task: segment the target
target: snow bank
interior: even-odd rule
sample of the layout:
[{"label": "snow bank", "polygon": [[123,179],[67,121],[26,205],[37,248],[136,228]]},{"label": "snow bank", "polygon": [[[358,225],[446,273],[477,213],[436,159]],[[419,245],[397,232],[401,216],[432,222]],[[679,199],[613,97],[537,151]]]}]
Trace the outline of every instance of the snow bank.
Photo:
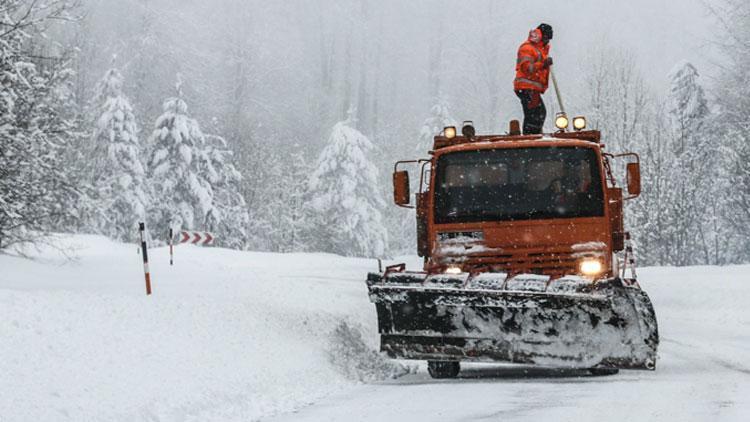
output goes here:
[{"label": "snow bank", "polygon": [[175,266],[169,268],[166,248],[150,250],[154,295],[146,298],[141,263],[136,246],[112,243],[100,237],[78,236],[60,242],[63,248],[73,249],[78,258],[72,262],[51,248],[37,252],[35,261],[0,255],[0,399],[0,420],[251,420],[300,407],[357,383],[401,375],[406,369],[375,354],[375,315],[363,282],[366,271],[378,268],[375,261],[343,258],[322,254],[264,254],[185,246],[176,247]]}]

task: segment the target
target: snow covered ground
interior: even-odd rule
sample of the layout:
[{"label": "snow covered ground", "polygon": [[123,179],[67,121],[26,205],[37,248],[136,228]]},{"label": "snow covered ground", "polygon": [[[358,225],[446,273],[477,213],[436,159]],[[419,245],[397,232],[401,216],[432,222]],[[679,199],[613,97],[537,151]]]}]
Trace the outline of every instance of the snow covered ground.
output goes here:
[{"label": "snow covered ground", "polygon": [[150,250],[154,295],[145,297],[141,260],[134,245],[117,244],[96,236],[78,236],[58,240],[77,257],[72,261],[50,247],[34,253],[35,261],[0,255],[0,421],[35,420],[276,420],[541,420],[748,420],[750,416],[750,320],[750,266],[642,269],[641,281],[655,303],[662,339],[657,372],[624,371],[611,377],[591,377],[582,373],[501,366],[469,366],[457,380],[431,380],[421,364],[418,371],[392,380],[390,376],[410,369],[383,359],[372,351],[377,345],[374,307],[369,303],[363,280],[366,272],[376,268],[376,261],[321,254],[283,254],[251,253],[187,246],[176,247],[175,266],[169,267],[166,247]]}]

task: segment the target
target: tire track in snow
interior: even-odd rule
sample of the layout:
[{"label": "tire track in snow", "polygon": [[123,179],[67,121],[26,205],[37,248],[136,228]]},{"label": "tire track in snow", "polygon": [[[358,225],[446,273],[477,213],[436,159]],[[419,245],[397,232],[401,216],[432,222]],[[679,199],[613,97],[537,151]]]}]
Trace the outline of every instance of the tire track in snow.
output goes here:
[{"label": "tire track in snow", "polygon": [[[750,369],[749,369],[738,364],[722,358],[715,353],[705,350],[705,348],[699,345],[683,342],[669,338],[662,338],[661,342],[673,344],[697,353],[708,357],[707,361],[716,364],[722,368],[741,373],[745,375],[750,375]],[[682,354],[681,357],[686,358],[688,354]]]}]

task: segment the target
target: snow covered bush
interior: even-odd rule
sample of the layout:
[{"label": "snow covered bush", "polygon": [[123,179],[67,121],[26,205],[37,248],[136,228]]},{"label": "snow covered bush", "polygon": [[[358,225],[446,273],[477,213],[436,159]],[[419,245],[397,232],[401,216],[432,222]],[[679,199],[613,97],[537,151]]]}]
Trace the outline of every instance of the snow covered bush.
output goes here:
[{"label": "snow covered bush", "polygon": [[[17,1],[4,2],[0,17],[0,76],[0,249],[19,242],[36,241],[43,232],[51,229],[52,222],[63,218],[74,210],[78,192],[71,182],[62,158],[74,131],[72,123],[67,114],[67,100],[70,95],[69,82],[71,74],[64,61],[40,68],[29,55],[30,40],[46,18],[44,14],[38,16],[39,4],[25,5]],[[26,13],[19,15],[15,13],[25,6]],[[14,16],[23,16],[17,21]]]},{"label": "snow covered bush", "polygon": [[369,139],[357,130],[349,126],[350,120],[337,123],[333,128],[327,145],[319,156],[316,168],[311,176],[309,184],[310,206],[315,216],[315,229],[314,238],[319,250],[350,256],[379,257],[383,255],[387,241],[387,234],[384,227],[380,210],[384,205],[378,186],[378,170],[367,157],[374,147]]}]

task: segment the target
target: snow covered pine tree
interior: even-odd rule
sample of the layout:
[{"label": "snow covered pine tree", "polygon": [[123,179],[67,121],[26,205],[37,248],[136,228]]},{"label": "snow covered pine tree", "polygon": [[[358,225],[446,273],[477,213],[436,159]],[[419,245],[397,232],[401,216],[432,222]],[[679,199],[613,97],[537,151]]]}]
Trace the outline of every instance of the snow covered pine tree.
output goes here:
[{"label": "snow covered pine tree", "polygon": [[308,187],[308,179],[310,175],[310,165],[301,151],[299,145],[294,144],[296,150],[289,155],[288,170],[282,178],[282,185],[284,189],[282,195],[284,199],[285,211],[281,216],[281,221],[286,230],[282,235],[282,243],[285,252],[301,252],[306,250],[308,229],[304,211],[304,201]]},{"label": "snow covered pine tree", "polygon": [[447,126],[455,125],[455,121],[450,115],[448,101],[441,96],[435,99],[435,103],[430,110],[430,114],[425,120],[419,134],[419,139],[416,148],[417,153],[424,154],[433,148],[433,138]]},{"label": "snow covered pine tree", "polygon": [[216,244],[235,249],[243,249],[247,244],[248,236],[247,229],[249,222],[249,217],[245,200],[240,191],[242,176],[232,163],[232,153],[227,147],[226,140],[220,136],[212,135],[205,135],[205,148],[202,157],[208,160],[207,165],[201,166],[205,178],[210,182],[214,193],[213,206],[206,216],[206,229],[217,235]]},{"label": "snow covered pine tree", "polygon": [[748,120],[750,113],[750,84],[748,84],[748,68],[750,68],[750,46],[747,41],[750,36],[750,3],[744,0],[727,0],[721,9],[726,15],[722,21],[732,37],[724,37],[725,30],[717,33],[717,45],[722,45],[720,57],[723,65],[716,79],[722,83],[716,83],[713,87],[717,113],[711,133],[717,135],[715,141],[724,147],[725,162],[722,167],[726,169],[726,174],[721,181],[725,188],[715,194],[721,198],[720,207],[722,221],[729,234],[719,241],[728,247],[728,262],[750,262],[750,135]]},{"label": "snow covered pine tree", "polygon": [[152,232],[162,237],[170,227],[176,232],[182,229],[195,230],[206,229],[216,230],[216,244],[240,248],[244,246],[246,235],[247,213],[238,185],[241,175],[228,161],[229,155],[222,142],[217,142],[218,138],[212,138],[212,144],[207,146],[206,137],[201,130],[199,123],[188,115],[188,107],[182,96],[182,83],[179,77],[176,85],[177,96],[166,100],[163,105],[164,112],[155,122],[156,127],[149,140],[150,153],[149,168],[149,180],[154,192],[154,204],[148,215]]},{"label": "snow covered pine tree", "polygon": [[125,241],[133,241],[137,236],[137,222],[144,221],[148,199],[144,184],[144,170],[140,155],[141,149],[137,134],[136,120],[129,99],[122,93],[123,77],[116,68],[108,70],[96,89],[93,105],[96,120],[94,124],[91,177],[100,215],[96,216],[93,225],[100,232],[114,239]]},{"label": "snow covered pine tree", "polygon": [[668,244],[669,259],[667,263],[675,265],[688,265],[698,263],[710,264],[716,257],[714,237],[714,219],[717,215],[715,191],[719,167],[715,159],[717,145],[706,135],[705,128],[709,115],[709,110],[703,89],[698,82],[698,72],[691,63],[682,62],[675,65],[670,74],[671,84],[668,102],[671,133],[670,152],[673,158],[667,178],[668,209],[666,213],[667,223],[661,234]]},{"label": "snow covered pine tree", "polygon": [[148,179],[154,194],[153,205],[149,211],[148,218],[152,232],[159,238],[164,238],[170,227],[176,232],[182,229],[196,229],[204,227],[207,215],[212,211],[214,194],[209,182],[201,175],[205,173],[201,168],[201,161],[200,157],[203,152],[204,137],[197,122],[187,115],[188,107],[182,97],[182,83],[178,80],[176,86],[177,96],[163,101],[163,114],[155,121],[155,128],[148,142],[150,152]]},{"label": "snow covered pine tree", "polygon": [[384,253],[387,237],[380,210],[384,205],[377,182],[378,170],[368,159],[368,153],[373,149],[373,145],[367,137],[349,125],[351,121],[345,120],[334,125],[327,145],[319,156],[316,168],[310,178],[309,191],[311,199],[310,206],[317,217],[318,224],[313,235],[319,250],[350,256],[380,257]]},{"label": "snow covered pine tree", "polygon": [[315,221],[316,216],[305,203],[309,177],[312,169],[302,152],[300,144],[294,143],[294,151],[284,154],[268,154],[264,161],[268,167],[263,180],[257,180],[263,188],[254,198],[254,218],[252,231],[256,235],[263,235],[265,242],[264,247],[271,251],[278,252],[297,252],[308,251],[310,244],[310,224],[308,217]]},{"label": "snow covered pine tree", "polygon": [[307,250],[309,229],[305,214],[305,197],[307,193],[311,167],[302,152],[300,145],[295,143],[293,151],[283,158],[283,163],[279,164],[278,189],[274,190],[276,210],[273,221],[277,231],[276,235],[279,252],[301,252]]}]

